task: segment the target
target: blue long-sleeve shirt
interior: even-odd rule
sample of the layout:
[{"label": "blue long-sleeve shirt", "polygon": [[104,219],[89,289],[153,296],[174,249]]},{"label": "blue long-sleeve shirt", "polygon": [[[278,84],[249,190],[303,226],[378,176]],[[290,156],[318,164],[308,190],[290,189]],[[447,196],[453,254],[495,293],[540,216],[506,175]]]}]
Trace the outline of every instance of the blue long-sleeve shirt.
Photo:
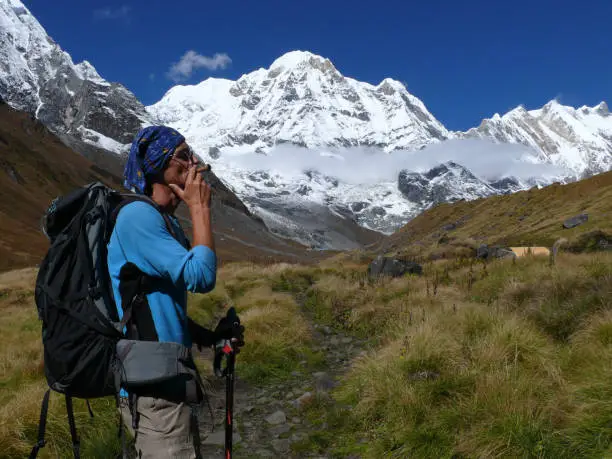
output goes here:
[{"label": "blue long-sleeve shirt", "polygon": [[[126,205],[120,211],[108,245],[108,266],[119,317],[123,316],[119,286],[119,273],[125,263],[131,262],[146,274],[159,278],[158,290],[147,295],[148,300],[159,341],[176,342],[191,348],[192,341],[187,328],[187,292],[206,293],[214,288],[216,281],[217,260],[214,252],[208,247],[199,245],[188,250],[168,232],[164,218],[154,207],[147,203],[137,201]],[[182,241],[186,241],[186,237],[176,218],[171,216],[174,231]]]}]

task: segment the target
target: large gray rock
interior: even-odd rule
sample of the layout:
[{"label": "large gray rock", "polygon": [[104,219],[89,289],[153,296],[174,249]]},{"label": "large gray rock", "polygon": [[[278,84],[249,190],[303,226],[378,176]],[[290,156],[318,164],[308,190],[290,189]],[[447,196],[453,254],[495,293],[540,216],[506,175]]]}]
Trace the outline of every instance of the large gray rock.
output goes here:
[{"label": "large gray rock", "polygon": [[477,248],[476,255],[477,258],[484,259],[488,258],[489,252],[488,246],[484,244],[482,245],[481,245]]},{"label": "large gray rock", "polygon": [[283,411],[276,411],[264,419],[270,424],[275,425],[286,423],[287,420],[286,415]]},{"label": "large gray rock", "polygon": [[488,246],[484,244],[478,247],[477,250],[476,257],[482,259],[494,259],[499,258],[514,257],[516,256],[513,251],[499,246]]},{"label": "large gray rock", "polygon": [[462,199],[474,199],[499,193],[463,166],[452,161],[448,161],[435,167],[423,173],[403,170],[398,174],[398,190],[411,202],[430,205],[447,202],[452,202]]},{"label": "large gray rock", "polygon": [[578,226],[588,221],[588,214],[585,213],[568,219],[563,223],[563,227],[566,229],[570,229]]},{"label": "large gray rock", "polygon": [[[225,429],[219,429],[207,435],[202,441],[202,445],[208,445],[223,446],[225,443]],[[240,434],[236,429],[234,429],[233,436],[233,444],[239,444],[242,440]]]},{"label": "large gray rock", "polygon": [[371,278],[375,278],[381,276],[401,277],[406,274],[422,274],[422,266],[414,262],[401,260],[389,257],[378,256],[373,262],[371,262],[368,268],[368,276]]}]

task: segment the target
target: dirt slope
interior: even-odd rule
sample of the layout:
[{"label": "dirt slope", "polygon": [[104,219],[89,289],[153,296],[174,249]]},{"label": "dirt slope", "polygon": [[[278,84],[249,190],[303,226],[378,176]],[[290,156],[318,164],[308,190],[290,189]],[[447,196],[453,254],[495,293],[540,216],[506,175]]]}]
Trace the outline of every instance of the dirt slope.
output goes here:
[{"label": "dirt slope", "polygon": [[[101,181],[117,189],[121,189],[122,158],[75,141],[69,143],[74,147],[83,147],[84,155],[79,154],[70,148],[43,125],[28,114],[17,111],[0,101],[0,271],[39,264],[49,245],[40,230],[40,219],[52,199],[93,181]],[[241,201],[221,182],[212,173],[208,178],[214,186],[213,209],[213,221],[220,263],[239,260],[266,261],[310,262],[324,255],[308,251],[299,244],[279,238],[270,233],[260,219],[251,214]],[[189,234],[188,214],[183,205],[178,212],[183,218]]]},{"label": "dirt slope", "polygon": [[[588,179],[565,185],[556,184],[540,189],[536,188],[509,195],[492,197],[473,201],[463,201],[451,204],[441,204],[421,214],[383,242],[369,247],[376,250],[397,250],[402,251],[419,246],[427,247],[445,240],[462,240],[471,239],[478,243],[485,243],[512,246],[552,246],[554,242],[560,238],[574,239],[584,233],[597,230],[612,234],[612,172],[607,172]],[[572,229],[564,229],[563,222],[567,219],[584,213],[588,214],[588,221]]]}]

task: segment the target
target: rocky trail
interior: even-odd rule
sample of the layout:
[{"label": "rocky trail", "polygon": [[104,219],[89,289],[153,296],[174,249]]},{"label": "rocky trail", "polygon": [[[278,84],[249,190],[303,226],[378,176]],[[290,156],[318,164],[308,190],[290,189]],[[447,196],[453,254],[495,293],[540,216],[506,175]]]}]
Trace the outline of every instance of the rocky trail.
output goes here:
[{"label": "rocky trail", "polygon": [[[322,459],[328,456],[304,456],[291,453],[291,444],[303,440],[320,426],[314,426],[301,415],[301,408],[317,397],[325,397],[329,390],[335,387],[339,380],[348,369],[352,360],[364,351],[365,344],[360,340],[315,323],[310,317],[315,349],[322,351],[325,356],[324,371],[312,371],[306,367],[306,361],[299,362],[304,369],[292,373],[291,379],[278,384],[271,384],[260,387],[249,385],[240,379],[240,363],[238,354],[236,368],[235,401],[234,457],[250,459],[276,457],[288,458],[293,457],[314,457]],[[203,457],[209,458],[223,457],[224,434],[225,380],[213,380],[215,396],[212,403],[216,423],[214,432],[203,441]]]}]

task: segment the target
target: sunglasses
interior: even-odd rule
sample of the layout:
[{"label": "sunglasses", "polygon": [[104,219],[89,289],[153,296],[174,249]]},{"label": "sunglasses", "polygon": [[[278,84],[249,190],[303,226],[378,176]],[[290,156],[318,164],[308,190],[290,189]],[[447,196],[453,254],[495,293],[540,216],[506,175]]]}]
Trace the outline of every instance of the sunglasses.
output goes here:
[{"label": "sunglasses", "polygon": [[192,163],[196,163],[198,162],[191,148],[187,147],[188,148],[181,149],[180,151],[172,153],[169,158],[178,160],[182,162]]}]

